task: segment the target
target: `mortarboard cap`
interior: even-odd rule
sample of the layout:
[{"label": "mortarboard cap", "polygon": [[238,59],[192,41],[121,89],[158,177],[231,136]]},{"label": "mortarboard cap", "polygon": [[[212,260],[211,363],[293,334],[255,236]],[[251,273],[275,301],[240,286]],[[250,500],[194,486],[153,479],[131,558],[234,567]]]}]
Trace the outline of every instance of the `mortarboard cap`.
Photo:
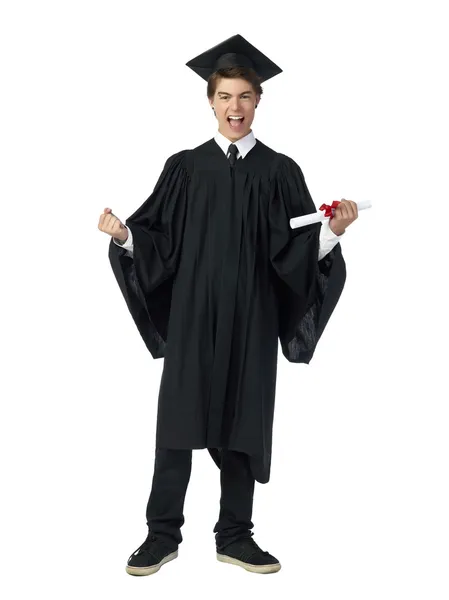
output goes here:
[{"label": "mortarboard cap", "polygon": [[264,82],[283,71],[278,66],[240,35],[238,34],[229,38],[187,62],[186,65],[207,81],[210,75],[219,69],[240,66],[252,68]]}]

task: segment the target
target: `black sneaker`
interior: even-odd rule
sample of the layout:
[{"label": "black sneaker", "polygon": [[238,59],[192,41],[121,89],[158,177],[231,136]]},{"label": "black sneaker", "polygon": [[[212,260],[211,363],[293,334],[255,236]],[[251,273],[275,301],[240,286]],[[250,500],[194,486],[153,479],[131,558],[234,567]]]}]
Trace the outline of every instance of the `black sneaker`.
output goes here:
[{"label": "black sneaker", "polygon": [[173,548],[169,548],[164,541],[159,538],[154,534],[151,531],[143,543],[129,558],[126,568],[126,572],[132,575],[150,575],[158,571],[162,565],[174,559],[178,556],[178,550],[173,551]]},{"label": "black sneaker", "polygon": [[249,571],[257,573],[272,573],[281,570],[281,565],[277,559],[266,551],[262,551],[255,541],[251,537],[238,540],[228,545],[222,550],[217,550],[217,559],[221,562],[238,565]]}]

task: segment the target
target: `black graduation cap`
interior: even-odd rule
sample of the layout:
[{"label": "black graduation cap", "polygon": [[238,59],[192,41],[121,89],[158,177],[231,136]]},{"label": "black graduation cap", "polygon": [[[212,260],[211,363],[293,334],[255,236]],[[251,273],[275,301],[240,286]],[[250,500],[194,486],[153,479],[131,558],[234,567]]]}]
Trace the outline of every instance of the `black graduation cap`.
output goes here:
[{"label": "black graduation cap", "polygon": [[265,81],[282,72],[280,68],[266,56],[239,34],[229,38],[187,62],[186,65],[207,81],[210,75],[219,69],[240,66],[253,68],[260,78]]}]

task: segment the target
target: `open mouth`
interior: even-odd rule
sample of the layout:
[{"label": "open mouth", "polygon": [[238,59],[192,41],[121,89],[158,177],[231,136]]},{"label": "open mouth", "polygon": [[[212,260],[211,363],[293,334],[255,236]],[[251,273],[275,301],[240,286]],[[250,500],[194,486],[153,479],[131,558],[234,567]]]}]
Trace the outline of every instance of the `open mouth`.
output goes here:
[{"label": "open mouth", "polygon": [[227,118],[227,119],[230,126],[232,130],[238,130],[243,128],[244,118],[245,117],[232,118],[232,116],[231,116]]}]

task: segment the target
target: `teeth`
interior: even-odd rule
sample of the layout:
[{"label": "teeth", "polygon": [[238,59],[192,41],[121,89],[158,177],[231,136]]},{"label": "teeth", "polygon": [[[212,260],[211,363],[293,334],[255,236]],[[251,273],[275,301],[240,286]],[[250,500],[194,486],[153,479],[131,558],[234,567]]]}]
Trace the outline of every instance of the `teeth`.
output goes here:
[{"label": "teeth", "polygon": [[241,117],[230,116],[228,117],[229,119],[238,120],[243,119],[243,117]]}]

